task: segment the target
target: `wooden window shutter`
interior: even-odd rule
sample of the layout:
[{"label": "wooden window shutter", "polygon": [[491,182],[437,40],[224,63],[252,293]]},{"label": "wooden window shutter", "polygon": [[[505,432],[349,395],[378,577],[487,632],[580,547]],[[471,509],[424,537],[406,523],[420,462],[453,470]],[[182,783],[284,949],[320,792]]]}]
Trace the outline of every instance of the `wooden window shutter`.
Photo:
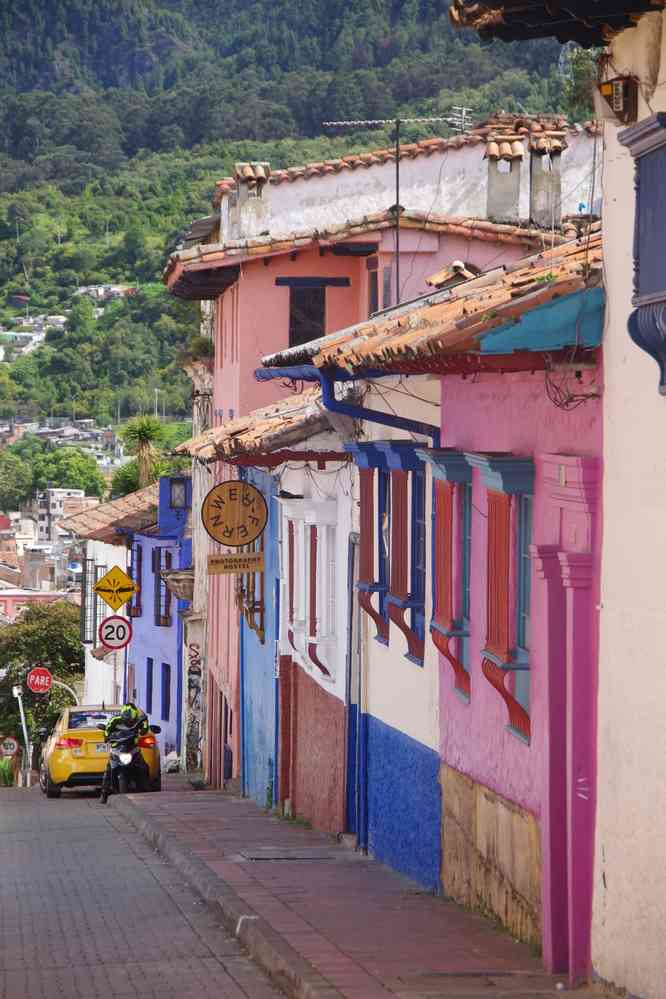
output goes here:
[{"label": "wooden window shutter", "polygon": [[486,647],[503,662],[510,661],[510,626],[509,603],[510,565],[510,522],[511,500],[509,494],[488,490],[488,551],[487,600],[487,634]]},{"label": "wooden window shutter", "polygon": [[494,658],[484,657],[482,663],[483,674],[505,702],[509,717],[509,725],[529,741],[531,733],[531,724],[529,715],[506,686],[512,673],[501,667],[511,662],[510,635],[510,605],[509,600],[510,584],[511,534],[511,495],[489,489],[488,494],[488,547],[487,570],[487,628],[486,649]]},{"label": "wooden window shutter", "polygon": [[444,632],[453,630],[455,626],[453,603],[453,558],[455,485],[451,482],[435,478],[434,491],[435,519],[434,523],[435,541],[435,557],[434,575],[435,585],[433,619],[431,630],[433,642],[438,650],[448,661],[453,671],[455,688],[466,697],[470,698],[471,690],[470,675],[453,652],[451,646],[452,637]]},{"label": "wooden window shutter", "polygon": [[405,620],[405,615],[410,602],[410,564],[408,547],[409,515],[409,471],[403,468],[391,470],[391,558],[389,603],[389,618],[402,632],[407,640],[408,654],[413,660],[422,662],[425,648],[424,638],[418,635]]},{"label": "wooden window shutter", "polygon": [[377,636],[384,641],[388,640],[389,625],[388,620],[375,609],[372,603],[372,594],[375,589],[375,569],[374,538],[375,526],[374,493],[375,469],[362,467],[359,469],[360,527],[359,556],[359,574],[358,593],[359,605],[372,620],[377,630]]}]

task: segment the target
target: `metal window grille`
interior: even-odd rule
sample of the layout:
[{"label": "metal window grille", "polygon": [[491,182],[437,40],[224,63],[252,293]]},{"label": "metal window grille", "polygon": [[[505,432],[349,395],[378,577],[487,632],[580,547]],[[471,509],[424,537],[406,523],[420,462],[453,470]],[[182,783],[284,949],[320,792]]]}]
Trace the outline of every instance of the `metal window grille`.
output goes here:
[{"label": "metal window grille", "polygon": [[96,597],[93,588],[95,581],[95,558],[85,558],[83,565],[82,584],[82,593],[80,623],[80,636],[82,643],[86,644],[95,642],[94,612]]}]

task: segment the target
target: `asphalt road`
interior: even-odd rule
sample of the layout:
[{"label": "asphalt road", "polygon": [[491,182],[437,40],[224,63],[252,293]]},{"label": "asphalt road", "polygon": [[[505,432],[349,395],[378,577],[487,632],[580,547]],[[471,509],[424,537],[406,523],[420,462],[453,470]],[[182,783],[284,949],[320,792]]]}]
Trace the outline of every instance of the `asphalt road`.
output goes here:
[{"label": "asphalt road", "polygon": [[0,789],[0,999],[112,999],[129,996],[145,999],[208,999],[277,999],[281,996],[183,881],[182,877],[111,809],[100,805],[97,796],[81,792],[64,793],[61,799],[49,801],[37,790]]}]

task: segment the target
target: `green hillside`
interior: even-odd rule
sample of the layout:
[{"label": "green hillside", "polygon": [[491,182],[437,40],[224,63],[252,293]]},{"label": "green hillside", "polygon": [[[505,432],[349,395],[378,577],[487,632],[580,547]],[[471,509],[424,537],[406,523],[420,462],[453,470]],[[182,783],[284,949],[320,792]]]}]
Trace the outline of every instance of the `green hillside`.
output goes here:
[{"label": "green hillside", "polygon": [[[564,110],[579,118],[586,110],[573,85],[581,74],[562,73],[561,49],[553,42],[481,47],[475,35],[453,33],[448,21],[446,0],[281,0],[238,0],[233,5],[209,0],[4,0],[0,10],[0,322],[8,322],[18,312],[16,294],[27,296],[29,311],[61,312],[72,305],[72,291],[79,285],[105,282],[156,285],[166,256],[191,218],[209,212],[213,183],[240,159],[267,159],[279,167],[390,142],[390,133],[323,134],[323,120],[447,113],[453,104],[466,104],[479,116],[499,108],[531,112]],[[114,306],[96,325],[89,343],[74,328],[24,358],[0,366],[0,416],[66,411],[75,397],[77,408],[101,419],[121,406],[125,415],[142,410],[155,387],[166,387],[174,414],[184,414],[189,407],[188,382],[172,362],[194,328],[193,310],[179,306],[154,287],[123,306]],[[133,363],[112,367],[113,342],[132,344]],[[415,125],[404,137],[415,139],[434,132]]]}]

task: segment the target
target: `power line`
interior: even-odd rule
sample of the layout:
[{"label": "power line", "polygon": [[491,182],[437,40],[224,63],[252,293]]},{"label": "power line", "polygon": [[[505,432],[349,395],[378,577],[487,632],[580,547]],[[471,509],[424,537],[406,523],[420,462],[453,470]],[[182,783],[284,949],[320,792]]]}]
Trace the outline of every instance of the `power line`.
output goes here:
[{"label": "power line", "polygon": [[401,300],[400,275],[400,215],[401,211],[400,200],[400,127],[404,124],[425,124],[444,123],[458,131],[463,132],[472,122],[472,115],[473,109],[465,106],[452,106],[449,116],[416,117],[385,119],[378,119],[327,121],[323,122],[323,127],[347,128],[356,127],[379,127],[389,125],[395,125],[395,204],[392,209],[395,216],[395,255],[396,271],[395,306],[399,305]]}]

